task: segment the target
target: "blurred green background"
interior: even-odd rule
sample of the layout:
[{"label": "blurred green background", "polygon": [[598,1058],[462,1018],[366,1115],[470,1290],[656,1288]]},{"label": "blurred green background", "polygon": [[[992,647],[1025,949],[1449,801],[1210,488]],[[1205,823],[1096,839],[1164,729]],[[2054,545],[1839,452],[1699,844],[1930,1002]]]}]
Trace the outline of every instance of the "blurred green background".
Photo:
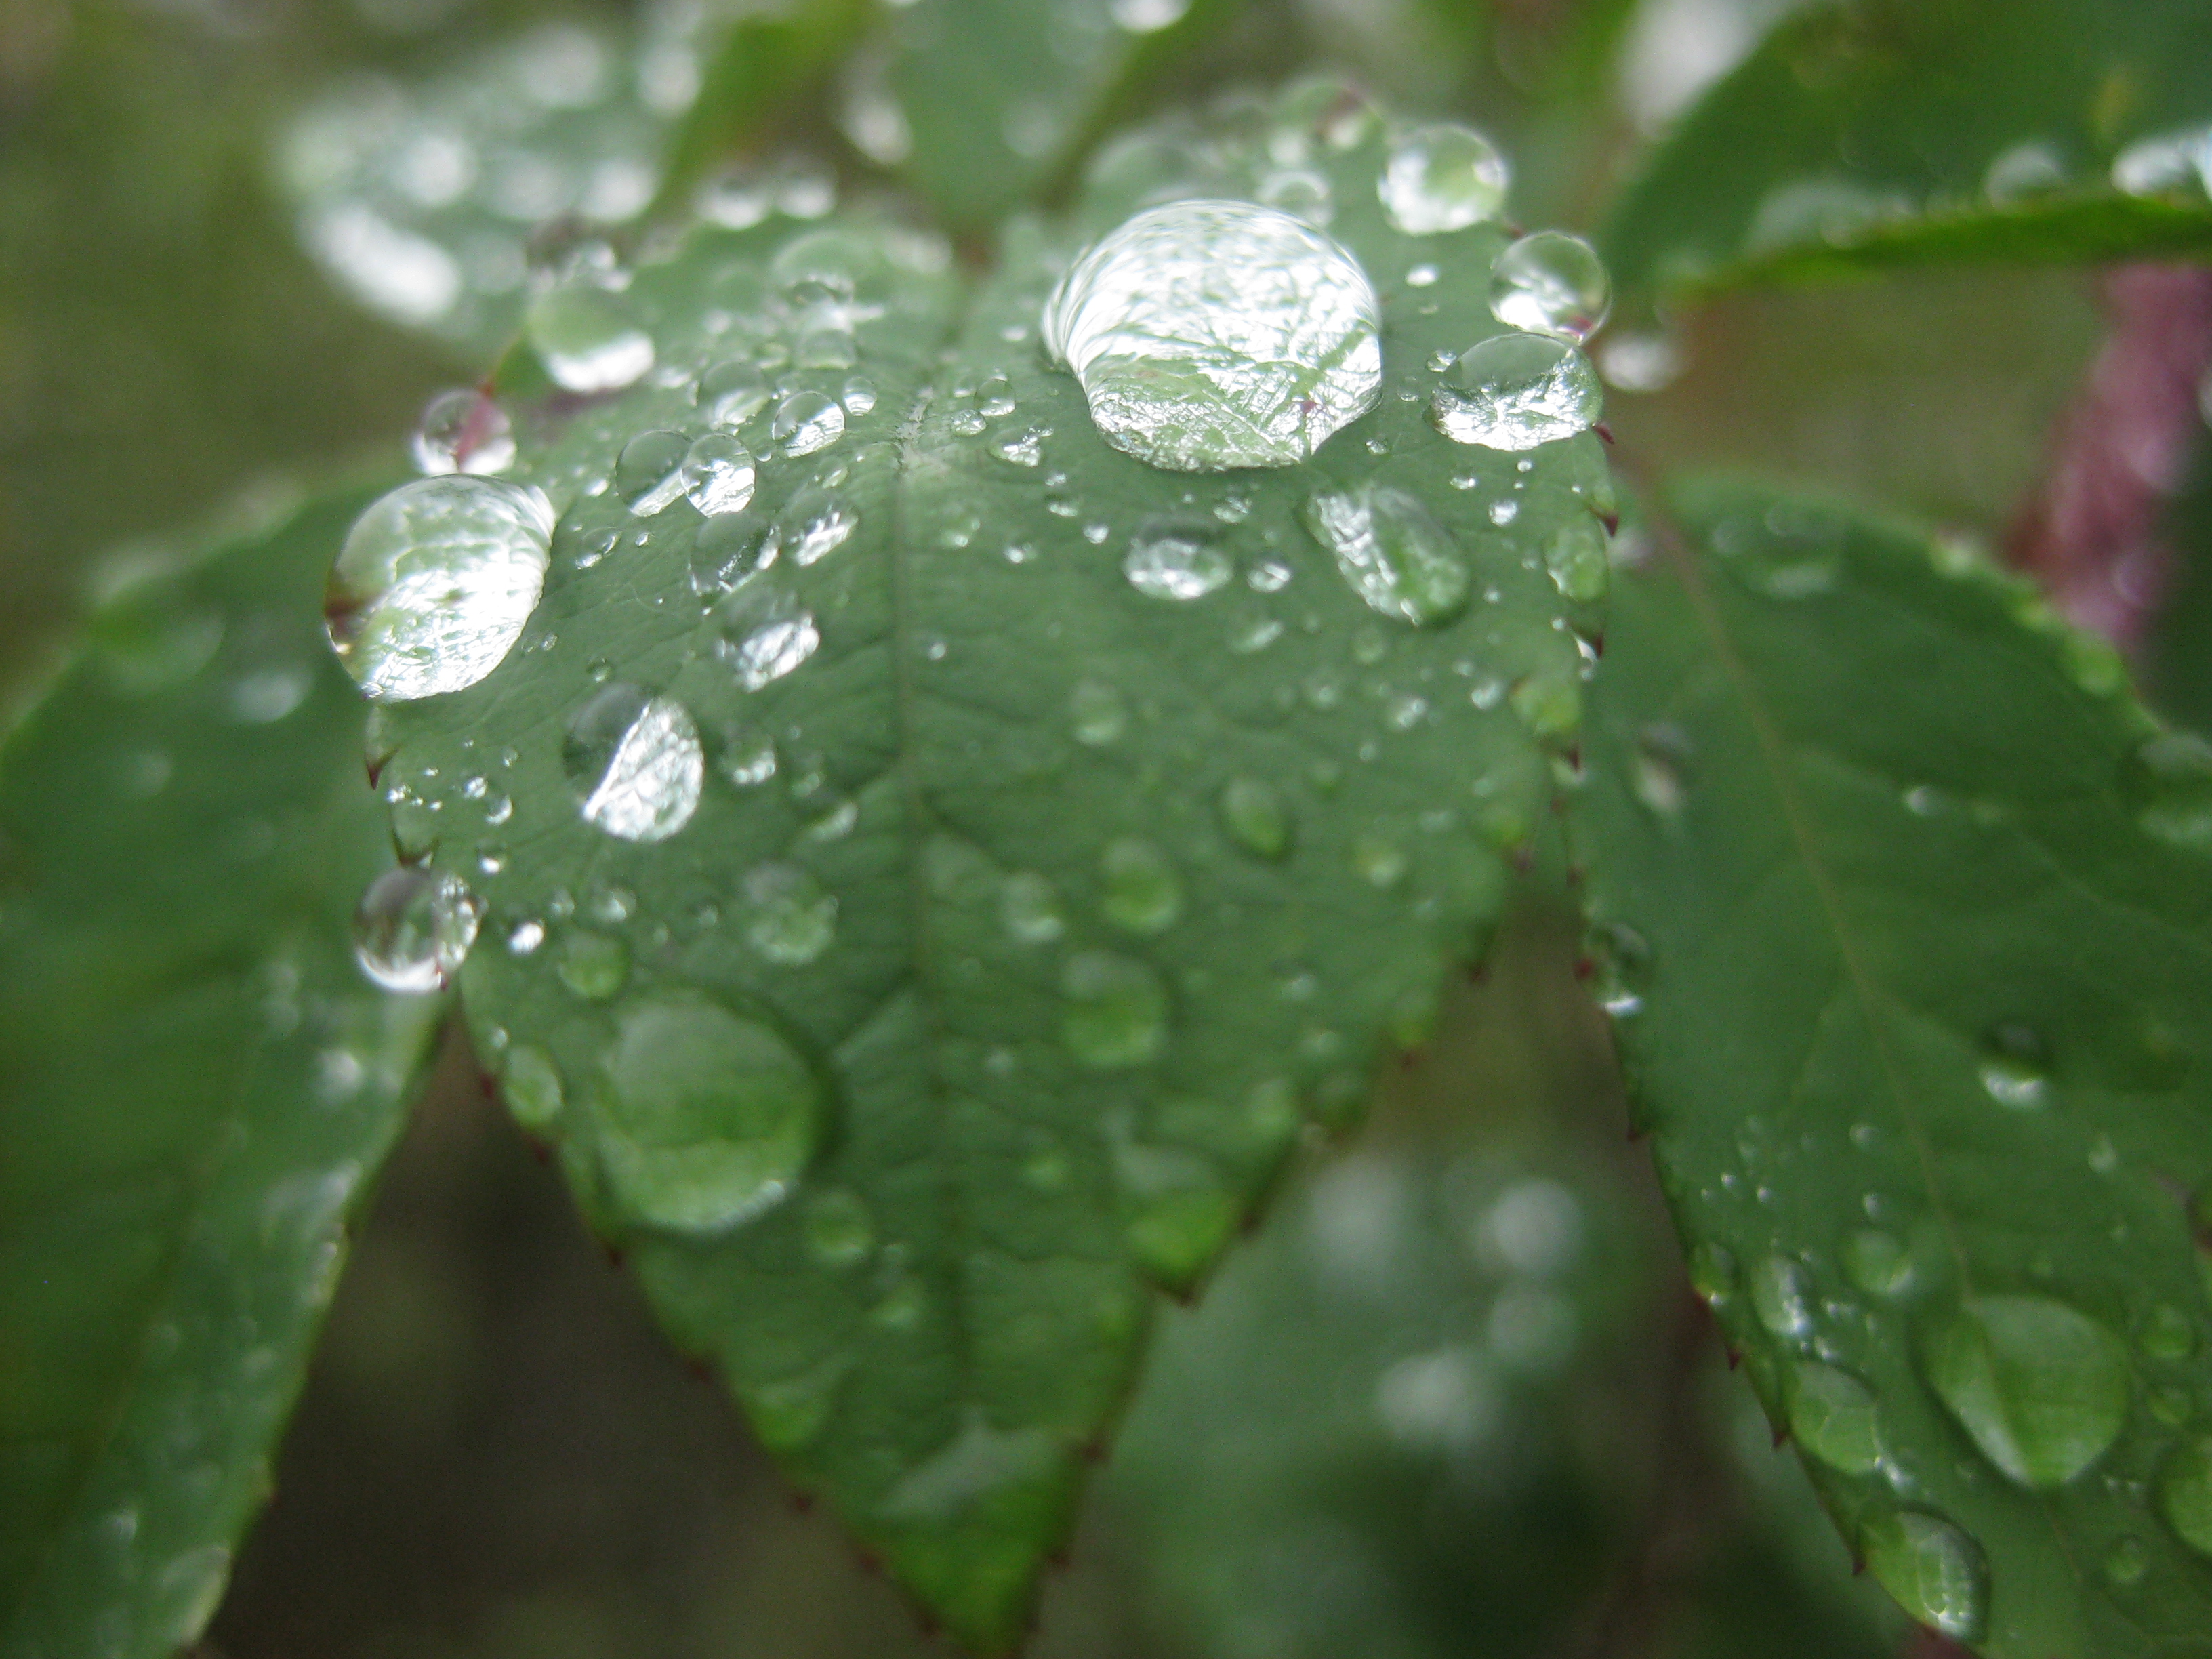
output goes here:
[{"label": "blurred green background", "polygon": [[[1632,1146],[1601,1024],[1572,979],[1572,933],[1537,882],[1486,982],[1463,990],[1433,1047],[1387,1085],[1354,1146],[1295,1175],[1271,1221],[1192,1308],[1164,1310],[1158,1358],[1042,1620],[1039,1656],[1407,1659],[1432,1655],[1877,1656],[1900,1652],[1909,1632],[1850,1565],[1689,1297],[1642,1150]],[[381,1186],[280,1463],[278,1495],[252,1534],[206,1649],[235,1659],[628,1659],[628,1656],[887,1656],[935,1650],[892,1589],[854,1559],[827,1517],[799,1513],[716,1392],[665,1352],[629,1280],[580,1231],[558,1182],[482,1092],[471,1057],[453,1047]],[[397,329],[343,296],[307,254],[276,179],[289,125],[334,87],[421,81],[514,32],[558,21],[617,33],[669,25],[670,9],[486,0],[0,0],[0,703],[36,682],[108,559],[140,553],[338,470],[394,463],[426,398],[482,373],[484,352]],[[1661,393],[1612,392],[1609,418],[1629,473],[1735,461],[1838,487],[1996,541],[2027,497],[2101,325],[2090,276],[1983,271],[1732,299],[1686,320],[1684,373]],[[1584,229],[1647,136],[1783,8],[1766,0],[1276,0],[1255,5],[1150,98],[1334,64],[1406,108],[1451,112],[1492,131],[1516,160],[1520,219]],[[849,185],[866,167],[819,116],[800,125]]]}]

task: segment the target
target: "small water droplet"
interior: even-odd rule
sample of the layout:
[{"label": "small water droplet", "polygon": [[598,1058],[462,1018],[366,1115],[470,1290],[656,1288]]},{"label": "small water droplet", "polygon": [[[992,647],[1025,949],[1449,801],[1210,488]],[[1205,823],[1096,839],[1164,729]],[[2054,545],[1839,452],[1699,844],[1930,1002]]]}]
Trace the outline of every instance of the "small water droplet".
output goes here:
[{"label": "small water droplet", "polygon": [[525,319],[525,335],[555,382],[567,391],[588,396],[615,392],[634,384],[653,367],[657,351],[652,336],[630,323],[618,299],[590,274],[580,274],[545,290],[532,302]]},{"label": "small water droplet", "polygon": [[788,456],[801,457],[817,453],[836,444],[845,434],[847,418],[843,404],[820,393],[802,391],[787,396],[777,405],[771,426],[771,435]]},{"label": "small water droplet", "polygon": [[356,959],[370,978],[387,990],[420,994],[441,989],[459,969],[476,939],[484,908],[457,876],[418,866],[402,866],[379,876],[366,890],[354,916]]},{"label": "small water droplet", "polygon": [[755,692],[795,671],[816,652],[821,638],[812,615],[789,595],[757,580],[739,585],[720,605],[717,617],[721,635],[715,647],[744,690]]},{"label": "small water droplet", "polygon": [[704,775],[703,752],[695,724],[681,704],[622,682],[604,686],[581,705],[569,720],[562,751],[565,768],[586,820],[610,834],[631,842],[657,842],[675,835],[689,823],[698,804]]},{"label": "small water droplet", "polygon": [[2171,1458],[2159,1483],[2160,1510],[2176,1534],[2192,1549],[2212,1557],[2212,1440],[2200,1437],[2184,1444]]},{"label": "small water droplet", "polygon": [[2125,771],[2124,784],[2136,809],[2137,821],[2146,833],[2175,848],[2198,854],[2212,853],[2212,744],[2192,732],[2168,732],[2152,736],[2136,749]]},{"label": "small water droplet", "polygon": [[526,957],[535,953],[544,944],[546,935],[543,923],[532,919],[517,923],[508,934],[507,947],[511,954],[519,957]]},{"label": "small water droplet", "polygon": [[753,949],[768,960],[787,966],[804,965],[818,958],[834,940],[837,902],[807,870],[793,864],[773,863],[757,866],[744,878],[744,936]]},{"label": "small water droplet", "polygon": [[1721,1307],[1733,1297],[1737,1285],[1737,1266],[1734,1255],[1725,1246],[1705,1240],[1694,1246],[1690,1254],[1688,1264],[1691,1284],[1698,1295],[1713,1307]]},{"label": "small water droplet", "polygon": [[1919,1510],[1905,1510],[1875,1516],[1862,1525],[1858,1547],[1877,1582],[1913,1617],[1959,1640],[1978,1641],[1986,1625],[1989,1577],[1985,1557],[1978,1546],[1960,1529],[1939,1517]]},{"label": "small water droplet", "polygon": [[460,690],[490,675],[513,648],[538,600],[548,566],[554,514],[539,491],[480,477],[453,476],[423,479],[398,487],[370,507],[353,526],[333,566],[325,597],[325,624],[334,652],[372,700],[405,701]]},{"label": "small water droplet", "polygon": [[1761,1325],[1775,1337],[1791,1342],[1802,1341],[1812,1334],[1811,1296],[1801,1265],[1788,1257],[1772,1254],[1763,1260],[1753,1273],[1750,1289],[1753,1309]]},{"label": "small water droplet", "polygon": [[2212,190],[2212,128],[2198,126],[2154,135],[2134,142],[2120,152],[2111,170],[2114,187],[2125,194],[2138,197],[2176,195],[2199,198]]},{"label": "small water droplet", "polygon": [[1109,442],[1158,467],[1188,471],[1295,465],[1371,406],[1381,389],[1380,302],[1355,258],[1323,234],[1289,215],[1249,204],[1193,199],[1141,211],[1087,252],[1069,270],[1047,303],[1042,327],[1046,345],[1081,381],[1094,421]]},{"label": "small water droplet", "polygon": [[766,731],[740,725],[726,729],[718,766],[723,776],[737,787],[748,788],[767,782],[776,775],[779,762],[778,751],[772,736]]},{"label": "small water droplet", "polygon": [[1492,272],[1489,298],[1493,314],[1510,328],[1580,342],[1601,326],[1610,309],[1610,281],[1595,252],[1583,239],[1562,233],[1544,232],[1525,237],[1509,246],[1498,258]]},{"label": "small water droplet", "polygon": [[2130,1388],[2126,1349],[2105,1326],[2071,1308],[2041,1296],[1988,1296],[1971,1298],[1934,1332],[1927,1348],[1928,1376],[1935,1392],[1990,1461],[2014,1481],[2033,1488],[2056,1488],[2072,1480],[2109,1449],[2126,1419]]},{"label": "small water droplet", "polygon": [[1546,568],[1559,593],[1572,603],[1590,604],[1604,599],[1610,583],[1610,559],[1604,532],[1592,517],[1579,515],[1571,519],[1553,535],[1545,549]]},{"label": "small water droplet", "polygon": [[1102,894],[1100,908],[1109,922],[1132,933],[1153,933],[1166,930],[1182,915],[1182,895],[1181,879],[1166,855],[1152,843],[1133,837],[1121,837],[1107,844],[1101,859]]},{"label": "small water droplet", "polygon": [[746,447],[727,433],[716,432],[700,437],[689,447],[683,461],[682,476],[685,495],[698,512],[708,518],[736,514],[749,505],[754,494],[757,471],[753,457]]},{"label": "small water droplet", "polygon": [[1504,208],[1510,176],[1507,164],[1494,145],[1482,135],[1461,125],[1446,123],[1415,127],[1395,137],[1377,188],[1391,222],[1408,235],[1425,235],[1459,230],[1497,217]]},{"label": "small water droplet", "polygon": [[1368,481],[1344,491],[1317,491],[1304,504],[1301,516],[1316,539],[1334,554],[1340,571],[1360,599],[1379,614],[1421,627],[1449,621],[1465,609],[1472,592],[1472,571],[1462,547],[1411,493]]},{"label": "small water droplet", "polygon": [[2069,170],[2061,152],[2048,142],[2031,139],[2012,145],[1992,159],[1984,175],[1983,193],[1994,206],[2007,207],[2027,203],[2064,189],[2070,183]]},{"label": "small water droplet", "polygon": [[620,1011],[617,1037],[604,1060],[608,1087],[594,1103],[604,1123],[599,1148],[611,1191],[623,1205],[647,1223],[687,1232],[714,1232],[738,1224],[782,1201],[812,1153],[823,1115],[823,1091],[806,1061],[775,1029],[701,998],[665,998],[635,1001]]},{"label": "small water droplet", "polygon": [[429,402],[410,442],[410,454],[418,471],[428,477],[462,473],[484,475],[499,473],[514,462],[517,452],[509,418],[497,403],[480,392],[471,389],[444,392]]},{"label": "small water droplet", "polygon": [[1111,0],[1109,13],[1116,26],[1133,33],[1148,33],[1163,30],[1181,21],[1189,9],[1193,0]]},{"label": "small water droplet", "polygon": [[824,485],[811,484],[795,492],[778,519],[776,532],[781,547],[799,568],[811,567],[845,544],[859,527],[860,517],[857,508]]},{"label": "small water droplet", "polygon": [[615,485],[634,516],[653,516],[684,495],[687,485],[685,458],[691,443],[684,434],[671,430],[648,430],[631,438],[620,453],[615,472]]},{"label": "small water droplet", "polygon": [[1845,1474],[1863,1474],[1874,1471],[1883,1457],[1878,1410],[1873,1393],[1861,1380],[1832,1365],[1802,1360],[1791,1370],[1787,1390],[1789,1419],[1792,1433],[1808,1453]]},{"label": "small water droplet", "polygon": [[1000,890],[1000,918],[1007,933],[1019,942],[1034,945],[1049,943],[1060,938],[1066,929],[1056,892],[1048,879],[1037,872],[1022,872],[1007,876]]},{"label": "small water droplet", "polygon": [[781,546],[774,527],[759,514],[747,510],[710,517],[696,530],[690,560],[691,586],[695,593],[708,598],[732,591],[751,575],[778,562]]},{"label": "small water droplet", "polygon": [[2151,1358],[2169,1361],[2185,1360],[2195,1352],[2199,1337],[2196,1322],[2181,1309],[2167,1303],[2154,1306],[2146,1316],[2139,1334],[2139,1343],[2144,1353]]},{"label": "small water droplet", "polygon": [[1289,850],[1292,827],[1291,814],[1279,790],[1267,781],[1249,776],[1237,776],[1225,784],[1218,801],[1222,823],[1234,842],[1262,859],[1282,859]]},{"label": "small water droplet", "polygon": [[1453,441],[1510,452],[1524,451],[1584,432],[1598,420],[1602,410],[1602,390],[1588,362],[1571,344],[1545,335],[1510,331],[1489,337],[1466,352],[1433,396],[1431,421]]},{"label": "small water droplet", "polygon": [[565,1088],[557,1064],[544,1049],[530,1045],[516,1045],[507,1053],[501,1077],[501,1094],[513,1116],[526,1130],[541,1134],[557,1123],[565,1105]]},{"label": "small water droplet", "polygon": [[1357,874],[1376,889],[1388,889],[1396,884],[1406,875],[1409,863],[1403,850],[1386,837],[1365,832],[1355,838],[1351,851],[1352,867]]},{"label": "small water droplet", "polygon": [[1134,959],[1104,951],[1085,951],[1069,957],[1061,975],[1061,1035],[1072,1056],[1081,1065],[1097,1070],[1127,1069],[1150,1062],[1164,1048],[1168,1026],[1167,989],[1154,969]]},{"label": "small water droplet", "polygon": [[1186,601],[1205,597],[1226,585],[1233,574],[1233,564],[1206,528],[1177,526],[1154,526],[1139,532],[1123,562],[1123,572],[1136,591],[1155,599]]},{"label": "small water droplet", "polygon": [[562,942],[555,969],[559,978],[575,995],[591,1001],[605,1001],[617,994],[628,980],[630,951],[621,939],[582,929],[568,935]]},{"label": "small water droplet", "polygon": [[1914,1265],[1909,1249],[1893,1236],[1880,1230],[1864,1230],[1853,1234],[1844,1249],[1844,1263],[1847,1278],[1859,1289],[1870,1295],[1893,1297],[1910,1288],[1916,1276]]},{"label": "small water droplet", "polygon": [[1101,747],[1116,742],[1127,730],[1127,706],[1120,692],[1113,686],[1097,680],[1086,679],[1077,682],[1070,692],[1070,708],[1073,734],[1078,741],[1090,747]]},{"label": "small water droplet", "polygon": [[849,1268],[866,1260],[874,1249],[873,1225],[866,1204],[848,1190],[835,1189],[814,1195],[805,1208],[804,1228],[809,1254],[818,1264],[834,1270]]},{"label": "small water droplet", "polygon": [[711,367],[701,376],[696,387],[696,400],[714,427],[733,430],[743,426],[766,408],[774,397],[773,390],[756,364],[744,361],[734,361]]}]

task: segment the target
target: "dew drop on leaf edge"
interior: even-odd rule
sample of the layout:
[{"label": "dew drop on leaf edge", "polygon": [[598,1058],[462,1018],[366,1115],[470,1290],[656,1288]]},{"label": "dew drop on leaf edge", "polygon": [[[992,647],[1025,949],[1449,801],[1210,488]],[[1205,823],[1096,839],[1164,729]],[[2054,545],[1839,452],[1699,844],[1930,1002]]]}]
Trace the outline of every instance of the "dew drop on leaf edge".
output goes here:
[{"label": "dew drop on leaf edge", "polygon": [[354,915],[354,939],[356,959],[368,978],[389,991],[422,994],[441,989],[461,966],[475,941],[484,910],[482,903],[455,875],[416,866],[404,866],[380,874],[367,888]]}]

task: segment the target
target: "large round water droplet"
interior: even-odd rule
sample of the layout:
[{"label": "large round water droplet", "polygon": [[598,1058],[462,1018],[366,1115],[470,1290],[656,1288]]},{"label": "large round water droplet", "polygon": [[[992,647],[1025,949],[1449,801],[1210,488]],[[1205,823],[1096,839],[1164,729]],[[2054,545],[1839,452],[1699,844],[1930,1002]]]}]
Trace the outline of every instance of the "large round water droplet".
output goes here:
[{"label": "large round water droplet", "polygon": [[690,584],[695,593],[708,596],[731,592],[755,573],[775,563],[781,554],[780,540],[773,526],[761,514],[747,510],[709,517],[696,532],[690,559]]},{"label": "large round water droplet", "polygon": [[1602,389],[1590,364],[1571,344],[1547,336],[1517,331],[1494,336],[1478,343],[1460,358],[1432,398],[1430,418],[1441,432],[1456,442],[1517,453],[1577,434],[1595,424],[1602,411]]},{"label": "large round water droplet", "polygon": [[794,493],[778,518],[776,529],[777,543],[797,566],[804,568],[817,562],[847,542],[859,526],[859,509],[823,484],[808,484]]},{"label": "large round water droplet", "polygon": [[1472,571],[1463,548],[1413,495],[1394,487],[1366,481],[1344,491],[1318,491],[1304,504],[1303,519],[1316,538],[1334,554],[1340,570],[1361,599],[1381,615],[1420,626],[1446,623],[1465,609],[1472,591]]},{"label": "large round water droplet", "polygon": [[682,474],[686,496],[698,512],[708,518],[737,514],[750,504],[755,490],[757,473],[753,455],[740,441],[726,433],[710,433],[690,445],[684,459]]},{"label": "large round water droplet", "polygon": [[438,395],[427,407],[410,444],[410,453],[418,471],[427,476],[498,473],[513,462],[517,453],[509,419],[499,404],[477,390],[455,390]]},{"label": "large round water droplet", "polygon": [[1109,922],[1127,931],[1143,933],[1158,933],[1171,926],[1182,915],[1182,885],[1172,863],[1162,851],[1149,842],[1125,836],[1109,843],[1101,860],[1102,888],[1101,909]]},{"label": "large round water droplet", "polygon": [[729,430],[739,428],[762,411],[774,398],[775,392],[756,364],[742,360],[721,363],[707,370],[697,381],[696,401],[714,426]]},{"label": "large round water droplet", "polygon": [[1495,146],[1481,134],[1462,125],[1446,123],[1414,128],[1396,137],[1378,185],[1380,198],[1394,225],[1408,234],[1425,235],[1457,230],[1497,217],[1503,209],[1510,180],[1508,165]]},{"label": "large round water droplet", "polygon": [[354,925],[356,956],[362,968],[378,985],[396,992],[419,994],[440,990],[464,962],[477,934],[484,908],[456,876],[417,866],[404,866],[385,872],[371,883],[356,908]]},{"label": "large round water droplet", "polygon": [[771,435],[788,456],[799,457],[817,453],[837,443],[844,435],[848,417],[842,404],[821,393],[799,391],[788,396],[779,404],[771,423]]},{"label": "large round water droplet", "polygon": [[653,368],[657,352],[651,336],[630,322],[615,295],[587,277],[579,277],[548,289],[532,302],[525,319],[525,334],[554,381],[567,391],[586,395],[609,392],[630,386]]},{"label": "large round water droplet", "polygon": [[1875,1470],[1883,1456],[1876,1403],[1871,1390],[1857,1378],[1834,1366],[1811,1361],[1799,1363],[1790,1373],[1787,1390],[1788,1413],[1792,1433],[1808,1453],[1846,1474],[1863,1474]]},{"label": "large round water droplet", "polygon": [[1514,329],[1580,342],[1603,325],[1610,307],[1610,281],[1595,252],[1581,238],[1561,233],[1542,232],[1522,238],[1503,252],[1493,268],[1489,297],[1493,315]]},{"label": "large round water droplet", "polygon": [[814,617],[789,595],[757,580],[741,584],[721,605],[717,615],[721,635],[716,647],[745,690],[757,690],[793,672],[811,657],[821,643]]},{"label": "large round water droplet", "polygon": [[1042,324],[1045,344],[1081,381],[1094,420],[1109,442],[1158,467],[1184,471],[1297,464],[1373,404],[1381,383],[1380,305],[1367,276],[1352,256],[1333,240],[1288,215],[1247,203],[1194,199],[1140,212],[1086,252],[1066,273],[1048,302]]},{"label": "large round water droplet", "polygon": [[1124,1069],[1142,1065],[1157,1057],[1164,1047],[1169,1009],[1166,991],[1157,973],[1142,962],[1103,951],[1081,951],[1069,957],[1062,972],[1061,1034],[1071,1054],[1082,1066],[1098,1070]]},{"label": "large round water droplet", "polygon": [[1154,526],[1139,532],[1123,562],[1123,572],[1133,586],[1149,597],[1174,600],[1191,600],[1208,595],[1225,585],[1235,573],[1232,562],[1206,529],[1181,526]]},{"label": "large round water droplet", "polygon": [[686,483],[683,465],[691,441],[681,432],[665,430],[648,430],[630,438],[618,455],[614,483],[633,514],[642,518],[657,514],[685,494]]},{"label": "large round water droplet", "polygon": [[563,745],[563,762],[587,822],[623,840],[649,843],[665,840],[688,824],[698,804],[704,775],[703,751],[695,724],[682,704],[621,682],[602,687],[571,717]]},{"label": "large round water droplet", "polygon": [[1986,1622],[1990,1579],[1985,1556],[1976,1542],[1952,1523],[1928,1513],[1907,1510],[1876,1516],[1861,1527],[1859,1547],[1877,1582],[1914,1618],[1958,1640],[1973,1642],[1982,1635]]},{"label": "large round water droplet", "polygon": [[399,487],[371,506],[353,526],[332,568],[325,598],[325,627],[338,659],[371,698],[403,702],[459,690],[485,678],[513,649],[541,594],[555,514],[541,492],[485,478],[454,476],[422,479]]},{"label": "large round water droplet", "polygon": [[2212,1439],[2200,1437],[2184,1445],[2169,1461],[2160,1483],[2159,1496],[2160,1510],[2177,1534],[2194,1550],[2212,1556]]},{"label": "large round water droplet", "polygon": [[820,1084],[799,1053],[771,1026],[703,1000],[671,998],[635,1002],[621,1011],[617,1038],[604,1059],[608,1086],[597,1101],[603,1130],[599,1148],[612,1193],[622,1205],[648,1223],[686,1231],[714,1231],[744,1222],[784,1199],[816,1146],[824,1108]]},{"label": "large round water droplet", "polygon": [[768,960],[784,965],[803,965],[817,959],[834,940],[837,902],[806,869],[793,864],[773,863],[755,867],[743,880],[744,937],[754,950]]},{"label": "large round water droplet", "polygon": [[2129,1402],[2129,1370],[2125,1345],[2103,1325],[2071,1308],[2040,1296],[1989,1296],[1972,1298],[1933,1333],[1927,1351],[1928,1376],[1936,1393],[1985,1455],[2008,1477],[2025,1486],[2045,1489],[2063,1486],[2083,1471],[2112,1445],[2124,1423]]}]

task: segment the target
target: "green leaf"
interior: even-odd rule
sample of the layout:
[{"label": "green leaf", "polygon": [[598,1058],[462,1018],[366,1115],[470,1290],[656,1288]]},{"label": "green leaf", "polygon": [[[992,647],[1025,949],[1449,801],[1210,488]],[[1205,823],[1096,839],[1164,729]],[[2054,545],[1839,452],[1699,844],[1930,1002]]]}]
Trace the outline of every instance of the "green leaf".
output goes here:
[{"label": "green leaf", "polygon": [[[381,729],[402,842],[478,887],[493,916],[463,981],[473,1024],[525,1120],[554,1139],[593,1219],[619,1240],[676,1341],[718,1366],[765,1440],[966,1643],[1003,1650],[1019,1632],[1040,1561],[1067,1530],[1083,1455],[1110,1426],[1141,1349],[1153,1283],[1194,1284],[1310,1119],[1341,1120],[1387,1047],[1418,1036],[1444,969],[1478,949],[1578,714],[1583,659],[1559,584],[1594,599],[1609,491],[1597,440],[1586,433],[1519,455],[1448,442],[1425,418],[1433,359],[1492,332],[1484,276],[1505,240],[1494,224],[1414,239],[1383,222],[1379,124],[1333,99],[1285,113],[1276,137],[1334,178],[1337,228],[1382,292],[1383,388],[1379,404],[1297,469],[1170,474],[1107,447],[1074,380],[1042,361],[1040,307],[1074,244],[1157,194],[1240,195],[1266,166],[1264,126],[1215,145],[1212,172],[1161,176],[1176,143],[1127,149],[1071,231],[1021,225],[949,352],[954,296],[932,245],[856,222],[805,234],[704,234],[609,301],[655,342],[656,368],[616,399],[518,398],[519,479],[544,487],[561,512],[543,599],[513,653],[470,690],[393,708]],[[1304,526],[1310,498],[1388,488],[1434,524],[1451,580],[1414,560],[1369,604]],[[672,471],[717,417],[757,460],[750,506],[702,521]],[[1428,608],[1456,581],[1461,615],[1416,628],[1399,607]]]},{"label": "green leaf", "polygon": [[1959,260],[2080,262],[2197,254],[2212,246],[2212,210],[2203,166],[2212,114],[2212,16],[2190,0],[2024,0],[1995,8],[1971,0],[1869,0],[1818,7],[1785,22],[1685,118],[1611,216],[1602,242],[1623,289],[1645,295],[1702,291],[1747,283],[1828,277],[1881,266]]},{"label": "green leaf", "polygon": [[434,999],[388,997],[368,985],[352,958],[348,918],[365,884],[390,862],[378,803],[361,782],[362,712],[316,624],[324,567],[362,495],[315,503],[188,568],[144,580],[97,614],[90,647],[0,746],[0,1654],[166,1656],[195,1638],[223,1591],[233,1542],[267,1492],[268,1465],[343,1255],[346,1224],[399,1125],[401,1093],[438,1012]]},{"label": "green leaf", "polygon": [[1574,826],[1589,863],[1589,907],[1613,963],[1608,1005],[1698,1282],[1777,1422],[1792,1429],[1828,1509],[1881,1582],[1916,1615],[1997,1655],[2158,1653],[2212,1619],[2212,1560],[2182,1528],[2211,1366],[2203,1204],[2212,1182],[2212,751],[2159,727],[2134,703],[2111,647],[2067,629],[2029,587],[1919,533],[1755,486],[1709,483],[1677,490],[1673,504],[1691,544],[1620,585]]},{"label": "green leaf", "polygon": [[[1200,40],[1226,24],[1248,0],[1077,0],[1046,6],[1023,0],[930,0],[898,14],[878,53],[856,64],[848,95],[846,129],[878,159],[899,165],[951,222],[967,230],[987,230],[1011,210],[1064,180],[1107,131]],[[870,115],[895,123],[888,148],[867,143]]]}]

